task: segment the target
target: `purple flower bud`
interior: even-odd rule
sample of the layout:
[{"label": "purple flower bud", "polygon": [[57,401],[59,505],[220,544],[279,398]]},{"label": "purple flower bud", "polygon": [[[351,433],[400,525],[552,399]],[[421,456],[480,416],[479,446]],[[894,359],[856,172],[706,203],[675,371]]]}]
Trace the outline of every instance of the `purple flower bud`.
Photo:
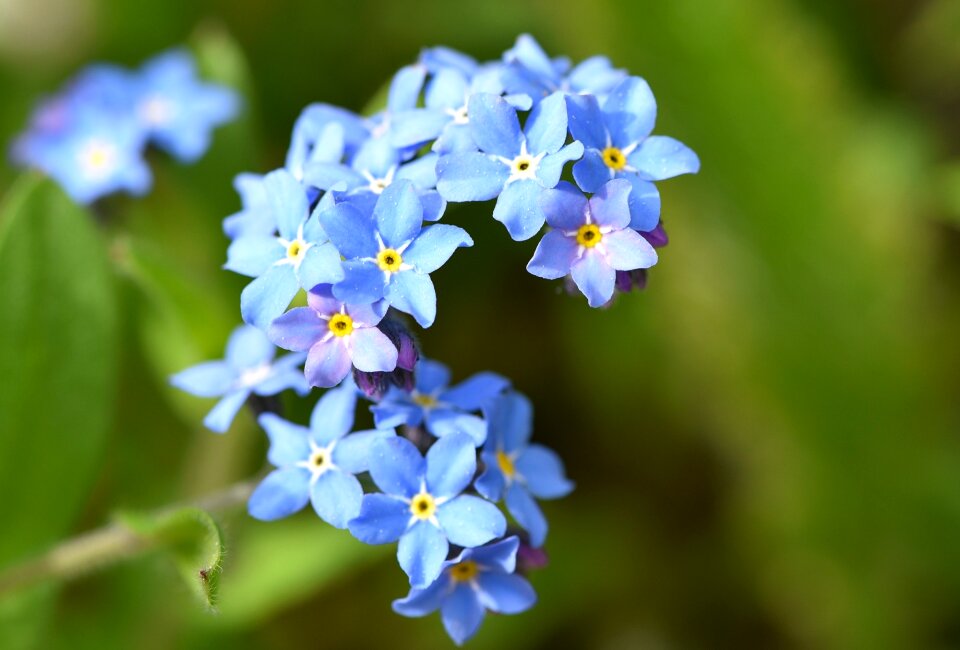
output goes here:
[{"label": "purple flower bud", "polygon": [[521,541],[516,558],[516,569],[517,573],[525,575],[532,571],[544,568],[549,564],[549,558],[546,552],[543,548],[535,548]]},{"label": "purple flower bud", "polygon": [[653,230],[639,233],[655,248],[660,248],[664,247],[670,242],[661,220]]}]

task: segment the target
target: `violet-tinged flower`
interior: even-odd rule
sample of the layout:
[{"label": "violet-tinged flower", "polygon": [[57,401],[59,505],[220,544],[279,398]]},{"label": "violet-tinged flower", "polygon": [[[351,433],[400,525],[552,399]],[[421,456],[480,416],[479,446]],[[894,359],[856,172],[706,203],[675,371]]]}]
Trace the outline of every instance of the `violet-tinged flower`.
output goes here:
[{"label": "violet-tinged flower", "polygon": [[575,487],[565,476],[562,462],[555,452],[541,445],[529,443],[532,430],[532,407],[528,399],[518,393],[509,393],[497,399],[485,412],[488,423],[488,438],[482,452],[485,469],[474,485],[480,494],[494,502],[503,498],[511,515],[529,533],[531,546],[540,547],[544,543],[548,528],[547,522],[535,499],[556,499],[567,495]]},{"label": "violet-tinged flower", "polygon": [[[623,293],[628,293],[634,289],[641,290],[646,289],[648,278],[648,274],[647,269],[637,269],[630,271],[616,271],[616,291]],[[661,221],[652,231],[641,231],[640,234],[655,248],[660,248],[668,245],[668,237]],[[572,286],[567,289],[574,296],[577,290],[571,279]]]},{"label": "violet-tinged flower", "polygon": [[282,169],[270,173],[264,179],[264,189],[279,236],[254,231],[234,239],[229,248],[226,269],[256,278],[241,292],[241,311],[244,321],[265,330],[275,318],[281,315],[301,288],[307,290],[318,284],[335,282],[343,278],[339,252],[329,242],[317,218],[311,216],[305,190],[288,171]]},{"label": "violet-tinged flower", "polygon": [[539,199],[544,189],[557,186],[565,163],[581,157],[583,148],[579,142],[567,143],[567,114],[563,95],[558,93],[545,99],[534,108],[521,131],[516,109],[500,96],[480,93],[469,99],[470,132],[480,152],[458,152],[442,156],[437,163],[438,191],[448,202],[481,201],[498,198],[492,216],[505,225],[514,240],[524,240],[534,236],[545,222]]},{"label": "violet-tinged flower", "polygon": [[308,306],[293,309],[274,320],[267,333],[275,344],[285,349],[297,351],[308,351],[304,372],[310,386],[327,387],[338,385],[349,373],[352,366],[366,372],[384,372],[393,370],[397,363],[398,352],[394,345],[376,326],[382,320],[385,310],[382,305],[366,304],[346,304],[332,296],[330,284],[320,284],[308,291]]},{"label": "violet-tinged flower", "polygon": [[326,393],[315,405],[308,428],[291,423],[272,413],[263,413],[258,420],[270,439],[268,459],[277,469],[268,474],[253,492],[248,503],[249,513],[255,518],[267,521],[283,518],[301,510],[309,501],[322,520],[338,528],[346,528],[347,522],[359,514],[363,491],[355,475],[367,471],[371,447],[376,440],[395,436],[394,430],[375,430],[347,433],[352,429],[357,395],[354,386],[349,382]]},{"label": "violet-tinged flower", "polygon": [[379,323],[378,327],[390,340],[398,351],[397,367],[391,372],[365,372],[354,369],[354,380],[359,390],[369,398],[375,401],[379,401],[390,387],[396,387],[408,392],[414,389],[414,369],[420,357],[416,339],[407,327],[396,318],[387,317]]},{"label": "violet-tinged flower", "polygon": [[510,382],[506,378],[491,372],[478,373],[456,386],[449,387],[450,371],[445,365],[422,358],[415,369],[415,389],[409,392],[396,388],[391,389],[378,404],[371,408],[378,427],[417,426],[425,423],[427,430],[437,438],[457,432],[465,433],[470,436],[476,447],[482,445],[487,436],[487,425],[485,421],[472,413],[480,410],[510,386]]},{"label": "violet-tinged flower", "polygon": [[628,203],[631,186],[628,181],[617,179],[608,182],[589,200],[573,185],[563,182],[556,189],[544,191],[542,203],[548,224],[553,228],[544,235],[526,268],[531,274],[548,279],[560,279],[569,273],[592,307],[598,307],[610,300],[614,291],[616,271],[625,271],[653,266],[657,260],[657,254],[651,245],[638,233],[628,227],[630,218]]},{"label": "violet-tinged flower", "polygon": [[369,459],[370,473],[374,483],[384,492],[364,495],[359,516],[348,523],[351,534],[367,544],[384,544],[399,540],[398,559],[413,587],[423,588],[435,581],[440,574],[451,543],[466,548],[478,546],[503,535],[506,527],[504,516],[494,505],[476,496],[461,494],[470,484],[476,470],[476,452],[472,441],[466,434],[456,433],[439,440],[431,447],[424,458],[410,441],[397,437],[376,441]]},{"label": "violet-tinged flower", "polygon": [[642,231],[653,230],[660,216],[660,194],[652,182],[699,171],[700,162],[696,154],[681,142],[667,136],[650,136],[656,118],[656,102],[648,84],[640,77],[629,77],[620,82],[602,102],[591,96],[569,96],[567,100],[570,132],[585,148],[584,157],[573,166],[574,178],[584,191],[595,192],[605,183],[614,178],[626,178],[634,186],[630,198],[631,228]]},{"label": "violet-tinged flower", "polygon": [[517,614],[527,610],[536,603],[536,594],[528,581],[515,573],[519,541],[515,536],[492,544],[462,551],[455,559],[445,562],[440,577],[426,588],[413,588],[406,597],[393,602],[394,611],[407,617],[423,617],[439,609],[444,627],[451,639],[459,646],[474,635],[483,621],[486,611],[502,614]]},{"label": "violet-tinged flower", "polygon": [[244,325],[234,330],[228,341],[224,360],[205,362],[180,372],[170,378],[171,385],[199,397],[222,397],[204,420],[204,425],[216,433],[223,433],[228,429],[236,414],[252,393],[261,396],[275,395],[289,388],[296,390],[301,396],[310,391],[300,368],[306,356],[302,354],[288,354],[274,361],[276,349],[263,332],[253,327]]},{"label": "violet-tinged flower", "polygon": [[349,201],[337,203],[333,208],[320,212],[319,218],[330,238],[346,261],[343,265],[345,277],[333,287],[334,296],[352,304],[372,303],[383,298],[394,308],[412,315],[422,327],[429,327],[436,317],[436,293],[429,274],[441,267],[458,247],[472,246],[473,241],[462,228],[441,224],[421,229],[423,218],[422,205],[410,181],[393,182],[379,197],[370,216],[366,215]]}]

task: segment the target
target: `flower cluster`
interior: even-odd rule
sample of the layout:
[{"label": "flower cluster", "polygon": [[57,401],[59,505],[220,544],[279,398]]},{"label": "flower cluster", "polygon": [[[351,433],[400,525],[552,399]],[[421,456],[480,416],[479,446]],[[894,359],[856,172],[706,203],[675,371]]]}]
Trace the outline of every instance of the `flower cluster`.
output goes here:
[{"label": "flower cluster", "polygon": [[148,191],[152,182],[151,172],[143,157],[147,145],[152,144],[169,153],[182,162],[193,162],[202,156],[209,146],[212,128],[233,119],[239,104],[237,95],[229,89],[200,82],[191,56],[183,50],[174,50],[153,58],[135,72],[111,65],[94,65],[84,70],[68,82],[60,93],[45,100],[36,110],[27,131],[14,142],[10,155],[17,164],[41,170],[56,180],[75,201],[86,204],[108,194],[121,191],[140,196]]},{"label": "flower cluster", "polygon": [[[548,525],[538,501],[563,497],[573,489],[557,454],[531,441],[533,406],[502,377],[486,371],[451,387],[448,368],[423,357],[402,313],[427,329],[437,318],[437,298],[431,275],[473,240],[463,228],[439,222],[449,203],[494,200],[493,215],[516,241],[531,239],[548,225],[526,269],[538,277],[564,280],[596,308],[646,282],[645,270],[657,263],[656,247],[666,245],[656,181],[699,170],[697,155],[675,139],[651,135],[656,108],[649,85],[597,56],[572,67],[565,59],[550,59],[530,36],[521,36],[500,61],[481,63],[447,48],[431,48],[393,77],[385,109],[368,118],[324,103],[308,106],[297,120],[284,166],[263,175],[243,173],[234,180],[243,208],[223,222],[230,241],[225,268],[251,278],[239,300],[244,325],[232,337],[225,361],[202,364],[173,377],[173,384],[197,395],[223,397],[206,422],[222,433],[248,395],[273,395],[285,389],[327,388],[305,427],[270,411],[257,418],[270,440],[268,459],[274,468],[250,497],[249,513],[260,520],[275,520],[311,506],[321,519],[369,544],[397,543],[397,557],[412,591],[393,605],[398,614],[420,616],[439,610],[447,633],[460,644],[476,632],[486,611],[510,614],[528,609],[537,598],[522,572],[541,563]],[[374,428],[352,432],[359,401],[369,399]],[[292,352],[274,362],[265,342]],[[238,351],[235,341],[249,337],[249,352]],[[509,529],[501,504],[517,526]]]}]

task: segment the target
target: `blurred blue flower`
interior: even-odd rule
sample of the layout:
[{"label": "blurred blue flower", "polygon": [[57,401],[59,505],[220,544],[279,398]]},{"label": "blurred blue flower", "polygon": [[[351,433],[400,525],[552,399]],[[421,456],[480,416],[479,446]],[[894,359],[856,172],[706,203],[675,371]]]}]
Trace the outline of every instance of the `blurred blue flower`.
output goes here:
[{"label": "blurred blue flower", "polygon": [[276,349],[263,332],[253,327],[244,325],[235,329],[228,341],[224,360],[200,363],[169,378],[173,386],[199,397],[223,397],[204,419],[205,426],[218,433],[223,433],[228,429],[236,414],[251,394],[263,396],[274,395],[288,388],[295,389],[301,396],[310,391],[300,367],[307,355],[299,354],[288,354],[274,361]]},{"label": "blurred blue flower", "polygon": [[364,214],[352,203],[344,201],[318,214],[326,232],[345,260],[343,264],[345,279],[334,285],[333,294],[351,304],[370,304],[383,298],[394,308],[412,315],[422,327],[429,327],[436,317],[436,293],[429,274],[441,267],[459,246],[472,246],[473,241],[463,229],[448,225],[435,225],[422,229],[423,207],[410,181],[401,180],[389,185],[379,196],[371,215]]},{"label": "blurred blue flower", "polygon": [[582,156],[583,147],[578,141],[565,145],[567,134],[567,113],[563,95],[558,93],[542,101],[534,108],[521,131],[516,109],[501,97],[489,94],[475,94],[469,99],[470,130],[479,152],[460,152],[443,155],[437,163],[438,191],[448,202],[483,201],[497,197],[493,217],[504,224],[513,239],[524,240],[534,236],[544,223],[544,215],[538,202],[542,189],[555,187],[559,181],[564,164]]},{"label": "blurred blue flower", "polygon": [[439,577],[451,543],[466,548],[482,545],[504,534],[506,523],[504,516],[494,505],[476,496],[460,494],[470,485],[476,470],[476,452],[472,441],[466,434],[454,433],[439,440],[430,448],[424,458],[412,443],[404,438],[396,437],[378,441],[373,445],[369,463],[371,477],[383,493],[364,495],[359,516],[348,523],[351,534],[367,544],[390,543],[399,540],[398,559],[413,587],[425,588]]},{"label": "blurred blue flower", "polygon": [[486,611],[502,614],[518,614],[531,608],[536,603],[536,594],[527,579],[515,573],[517,551],[520,543],[515,536],[492,544],[462,551],[455,559],[445,562],[440,577],[426,588],[413,588],[406,597],[393,602],[394,611],[407,617],[423,617],[439,609],[445,630],[457,645],[461,645],[475,634],[482,622]]},{"label": "blurred blue flower", "polygon": [[263,179],[263,188],[279,237],[256,231],[246,233],[234,240],[229,247],[226,269],[255,278],[241,293],[241,312],[245,322],[265,330],[275,318],[281,315],[301,288],[307,290],[318,284],[336,282],[343,277],[339,252],[329,242],[318,220],[311,217],[304,187],[285,168],[270,173]]},{"label": "blurred blue flower", "polygon": [[585,95],[568,97],[569,127],[574,138],[583,143],[585,150],[583,158],[574,165],[573,172],[578,185],[586,192],[595,192],[606,182],[614,178],[626,178],[634,186],[630,198],[631,228],[643,231],[653,230],[661,214],[659,192],[652,182],[699,171],[699,159],[693,151],[675,139],[664,136],[650,136],[656,118],[656,102],[648,84],[640,77],[629,77],[620,82],[602,102],[596,97]]},{"label": "blurred blue flower", "polygon": [[529,533],[531,546],[538,547],[544,543],[548,529],[547,522],[535,499],[553,499],[565,496],[571,492],[574,486],[565,476],[562,462],[555,452],[541,445],[529,443],[532,430],[532,407],[528,399],[518,393],[508,393],[498,398],[485,412],[488,423],[488,438],[481,455],[485,469],[474,485],[480,494],[494,502],[503,498],[512,517]]},{"label": "blurred blue flower", "polygon": [[240,173],[234,179],[234,187],[241,198],[242,210],[225,218],[223,222],[224,233],[232,240],[247,235],[268,236],[274,234],[276,230],[276,221],[273,216],[269,195],[265,181],[265,176],[251,173]]},{"label": "blurred blue flower", "polygon": [[478,411],[509,387],[510,383],[505,377],[488,372],[476,374],[456,386],[448,388],[450,377],[449,369],[439,362],[421,359],[416,366],[414,375],[415,387],[411,393],[393,386],[380,402],[371,408],[378,427],[417,426],[425,422],[427,430],[437,438],[457,432],[467,433],[476,446],[482,445],[486,438],[487,426],[483,419],[470,413]]},{"label": "blurred blue flower", "polygon": [[268,459],[276,468],[256,488],[248,501],[248,511],[255,518],[268,521],[285,517],[302,509],[309,501],[321,519],[338,528],[346,528],[348,521],[359,514],[363,491],[355,474],[367,471],[371,447],[374,441],[394,436],[394,430],[372,430],[347,434],[353,428],[357,391],[349,379],[344,385],[329,391],[318,401],[312,413],[309,428],[293,424],[272,413],[263,413],[258,420],[270,439]]},{"label": "blurred blue flower", "polygon": [[610,300],[614,292],[616,272],[650,267],[657,263],[657,252],[639,233],[629,228],[630,217],[628,201],[632,185],[624,179],[614,179],[600,187],[598,192],[588,200],[580,190],[571,184],[563,182],[555,189],[544,191],[541,203],[551,230],[544,235],[526,268],[531,274],[548,279],[558,279],[570,274],[580,291],[586,296],[591,307],[601,307]]},{"label": "blurred blue flower", "polygon": [[391,340],[376,327],[386,312],[382,305],[364,304],[346,304],[332,296],[330,284],[321,284],[312,288],[308,294],[308,307],[295,308],[273,321],[268,331],[269,338],[281,348],[297,351],[308,351],[304,373],[311,386],[328,387],[337,385],[348,375],[352,366],[364,372],[391,372],[397,365],[398,352]]}]

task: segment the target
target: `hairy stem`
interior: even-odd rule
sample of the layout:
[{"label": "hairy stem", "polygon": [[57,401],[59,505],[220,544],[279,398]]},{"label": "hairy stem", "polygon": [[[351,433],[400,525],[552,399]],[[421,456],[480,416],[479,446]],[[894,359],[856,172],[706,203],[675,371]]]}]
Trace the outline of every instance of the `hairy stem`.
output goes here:
[{"label": "hairy stem", "polygon": [[[68,580],[100,568],[143,554],[154,547],[153,542],[117,522],[98,529],[84,533],[62,542],[42,555],[12,566],[0,571],[0,597],[10,592],[28,587],[49,580]],[[257,481],[248,481],[235,484],[223,490],[201,498],[192,503],[166,507],[155,512],[158,516],[174,511],[186,505],[213,512],[227,511],[243,504],[249,498]]]}]

